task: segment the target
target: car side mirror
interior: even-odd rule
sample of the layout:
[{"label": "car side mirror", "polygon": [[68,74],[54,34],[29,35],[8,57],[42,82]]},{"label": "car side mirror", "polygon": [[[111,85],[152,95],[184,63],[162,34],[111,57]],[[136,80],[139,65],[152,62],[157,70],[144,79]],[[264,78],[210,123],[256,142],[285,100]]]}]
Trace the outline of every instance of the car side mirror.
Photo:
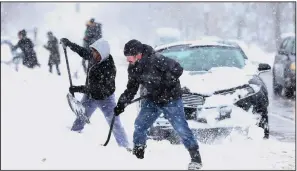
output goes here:
[{"label": "car side mirror", "polygon": [[264,63],[260,63],[258,66],[258,71],[263,71],[261,72],[265,71],[269,71],[271,68],[272,67],[268,64]]}]

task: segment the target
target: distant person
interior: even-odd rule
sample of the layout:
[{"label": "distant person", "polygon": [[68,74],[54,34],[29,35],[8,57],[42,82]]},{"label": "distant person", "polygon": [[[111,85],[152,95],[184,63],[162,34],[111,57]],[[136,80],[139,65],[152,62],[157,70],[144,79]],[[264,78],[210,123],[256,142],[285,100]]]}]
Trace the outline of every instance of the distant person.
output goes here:
[{"label": "distant person", "polygon": [[[102,38],[102,27],[100,23],[96,23],[94,18],[91,18],[86,24],[86,28],[84,37],[83,42],[83,47],[85,48],[89,48],[89,46],[95,42],[97,40],[101,38]],[[88,62],[84,59],[83,58],[82,63],[85,73],[87,72],[87,66],[86,62]]]},{"label": "distant person", "polygon": [[45,47],[48,51],[49,49],[50,54],[48,63],[49,67],[49,72],[52,73],[52,66],[54,65],[56,66],[57,74],[60,75],[61,75],[59,67],[60,61],[60,57],[58,41],[56,37],[55,37],[51,31],[50,31],[47,33],[48,39],[47,45],[44,45],[44,49]]},{"label": "distant person", "polygon": [[24,55],[23,58],[23,65],[29,68],[34,68],[35,66],[39,66],[40,68],[40,64],[38,62],[37,58],[36,53],[33,48],[34,48],[34,44],[32,42],[28,37],[27,39],[27,33],[24,29],[18,32],[19,43],[18,41],[17,45],[16,45],[12,47],[12,51],[14,51],[18,48],[20,48],[22,51]]}]

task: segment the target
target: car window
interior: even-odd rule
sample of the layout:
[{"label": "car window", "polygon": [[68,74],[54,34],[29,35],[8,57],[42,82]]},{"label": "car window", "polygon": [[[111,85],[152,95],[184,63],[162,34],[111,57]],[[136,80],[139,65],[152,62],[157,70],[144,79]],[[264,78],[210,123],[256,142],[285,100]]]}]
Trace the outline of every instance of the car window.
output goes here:
[{"label": "car window", "polygon": [[176,51],[178,50],[171,50],[173,51],[168,50],[161,52],[163,55],[174,59],[179,62],[186,71],[203,71],[208,70],[214,67],[232,67],[243,68],[245,64],[245,58],[242,52],[239,48],[222,46],[199,46]]},{"label": "car window", "polygon": [[293,51],[293,47],[294,39],[292,38],[288,38],[288,39],[287,43],[285,47],[285,51],[291,54],[293,52],[292,49]]},{"label": "car window", "polygon": [[287,39],[284,39],[280,47],[280,50],[285,50],[286,47],[288,43],[289,39],[290,38],[285,38]]},{"label": "car window", "polygon": [[296,54],[296,48],[295,39],[293,39],[291,48],[291,52],[294,54]]}]

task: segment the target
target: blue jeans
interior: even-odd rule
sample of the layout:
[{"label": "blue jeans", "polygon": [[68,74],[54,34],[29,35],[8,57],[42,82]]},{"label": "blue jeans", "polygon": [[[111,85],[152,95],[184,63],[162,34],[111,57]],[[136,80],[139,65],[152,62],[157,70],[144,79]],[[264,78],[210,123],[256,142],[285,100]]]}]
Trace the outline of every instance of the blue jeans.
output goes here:
[{"label": "blue jeans", "polygon": [[161,112],[159,111],[162,111],[165,116],[171,124],[174,129],[181,138],[184,145],[187,149],[199,148],[197,141],[189,127],[185,117],[184,107],[181,99],[176,100],[169,103],[161,107],[157,105],[153,102],[149,100],[146,99],[142,104],[140,113],[139,114],[136,119],[134,124],[135,128],[133,137],[133,141],[135,145],[144,145],[146,144],[147,136],[147,132],[148,130],[153,124],[159,116]]},{"label": "blue jeans", "polygon": [[[114,107],[116,106],[115,97],[113,93],[112,95],[103,100],[97,100],[87,97],[89,96],[84,95],[81,101],[83,106],[87,109],[85,115],[89,118],[91,117],[94,112],[97,108],[97,107],[100,108],[104,115],[109,125],[111,124],[111,121],[114,114]],[[128,141],[126,133],[122,125],[120,120],[120,116],[116,116],[113,128],[113,134],[119,146],[124,147],[128,147],[129,144]],[[86,123],[85,122],[78,118],[74,121],[72,128],[73,131],[79,131],[83,129]]]}]

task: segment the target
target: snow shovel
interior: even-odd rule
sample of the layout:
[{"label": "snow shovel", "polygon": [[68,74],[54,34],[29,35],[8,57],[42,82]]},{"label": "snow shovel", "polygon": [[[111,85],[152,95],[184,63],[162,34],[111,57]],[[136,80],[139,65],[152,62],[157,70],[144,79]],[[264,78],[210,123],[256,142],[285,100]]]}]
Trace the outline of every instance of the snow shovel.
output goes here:
[{"label": "snow shovel", "polygon": [[[111,135],[111,134],[113,127],[115,119],[116,116],[114,115],[111,122],[109,131],[108,136],[106,141],[103,145],[103,146],[107,146],[107,145],[109,142]],[[126,106],[138,101],[139,101],[145,98],[147,96],[141,96],[133,100],[128,104]]]},{"label": "snow shovel", "polygon": [[[67,96],[68,103],[71,109],[77,117],[85,121],[89,124],[90,122],[88,117],[84,115],[85,113],[85,108],[81,103],[81,102],[76,99],[74,95],[74,93],[68,93]],[[60,43],[62,44],[65,56],[66,62],[68,73],[69,78],[70,86],[72,86],[72,81],[71,77],[69,64],[68,59],[66,47],[61,41]]]}]

